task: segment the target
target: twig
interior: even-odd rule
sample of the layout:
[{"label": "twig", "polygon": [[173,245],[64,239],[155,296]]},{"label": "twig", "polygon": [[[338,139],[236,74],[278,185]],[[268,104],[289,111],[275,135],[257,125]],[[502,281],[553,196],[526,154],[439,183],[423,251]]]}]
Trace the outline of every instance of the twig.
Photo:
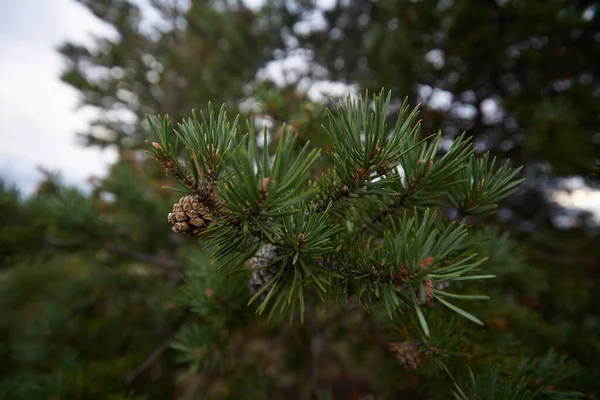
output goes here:
[{"label": "twig", "polygon": [[398,198],[383,209],[378,212],[363,223],[360,229],[361,232],[364,232],[367,228],[380,221],[387,216],[392,214],[394,212],[399,208],[404,206],[404,201],[406,198],[406,196],[401,196]]},{"label": "twig", "polygon": [[345,191],[341,191],[337,193],[332,195],[329,195],[327,199],[321,200],[318,204],[315,209],[315,212],[319,213],[324,211],[330,203],[334,203],[342,199],[343,198],[348,196],[349,192],[347,194]]},{"label": "twig", "polygon": [[[165,269],[172,270],[180,274],[182,274],[181,268],[176,260],[164,258],[141,252],[122,248],[109,244],[102,248],[110,253],[128,257],[150,264],[161,267]],[[79,243],[75,242],[63,241],[59,239],[51,237],[47,237],[44,242],[51,246],[60,248],[71,249],[76,249],[84,247]]]},{"label": "twig", "polygon": [[[190,317],[189,309],[185,314],[172,324],[172,334],[159,345],[148,357],[143,363],[134,370],[128,373],[125,381],[126,385],[131,385],[136,379],[156,362],[165,352],[176,339],[177,334],[183,325]],[[205,324],[206,320],[201,317],[196,320]]]},{"label": "twig", "polygon": [[155,362],[156,362],[169,347],[171,343],[175,340],[176,335],[172,333],[172,335],[160,344],[141,365],[134,370],[128,374],[125,381],[126,385],[131,385],[135,379],[151,366]]},{"label": "twig", "polygon": [[141,252],[134,250],[125,249],[120,247],[108,244],[105,248],[105,250],[111,253],[129,257],[143,262],[161,267],[167,269],[175,270],[181,274],[181,271],[178,263],[176,260],[164,258]]}]

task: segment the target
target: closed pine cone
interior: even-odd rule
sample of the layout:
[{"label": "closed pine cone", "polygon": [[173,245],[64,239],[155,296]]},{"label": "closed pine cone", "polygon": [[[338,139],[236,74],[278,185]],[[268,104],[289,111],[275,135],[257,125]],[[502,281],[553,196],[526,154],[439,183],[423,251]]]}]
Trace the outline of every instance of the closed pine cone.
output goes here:
[{"label": "closed pine cone", "polygon": [[[251,264],[253,271],[252,276],[248,283],[248,287],[250,292],[253,296],[257,293],[267,284],[273,279],[278,271],[278,265],[276,264],[269,266],[273,261],[277,255],[277,249],[274,245],[268,244],[259,250],[251,260]],[[264,291],[260,297],[261,302],[266,297],[266,293]]]},{"label": "closed pine cone", "polygon": [[183,232],[189,235],[197,235],[205,231],[213,219],[210,209],[203,203],[197,195],[188,195],[181,198],[178,203],[175,203],[173,207],[173,212],[168,214],[168,222],[173,224],[172,230],[176,233]]},{"label": "closed pine cone", "polygon": [[420,365],[425,358],[425,354],[420,351],[418,344],[415,341],[407,340],[400,342],[390,342],[389,345],[390,350],[394,353],[401,364],[407,367],[412,370],[416,370]]}]

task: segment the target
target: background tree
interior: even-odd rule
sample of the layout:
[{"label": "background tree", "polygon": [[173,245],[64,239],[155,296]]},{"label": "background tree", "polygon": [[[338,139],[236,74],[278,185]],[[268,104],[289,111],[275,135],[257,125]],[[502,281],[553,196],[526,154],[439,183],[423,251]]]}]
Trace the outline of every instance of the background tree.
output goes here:
[{"label": "background tree", "polygon": [[[330,10],[319,10],[318,2],[297,2],[294,15],[305,15],[311,12],[321,15],[325,22],[318,29],[297,34],[299,45],[313,51],[315,61],[326,68],[331,78],[369,88],[387,87],[398,93],[406,93],[413,102],[422,101],[428,118],[425,127],[434,131],[442,127],[446,136],[455,137],[464,130],[473,134],[480,148],[491,149],[493,153],[524,163],[535,161],[548,161],[559,174],[572,173],[586,174],[598,149],[598,141],[593,139],[598,121],[598,66],[595,60],[599,46],[600,25],[596,17],[597,5],[593,0],[565,3],[560,1],[538,2],[421,1],[417,2],[389,1],[368,1],[346,2],[338,1]],[[451,98],[440,106],[435,95],[437,91],[449,92]],[[494,103],[498,109],[488,111]]]}]

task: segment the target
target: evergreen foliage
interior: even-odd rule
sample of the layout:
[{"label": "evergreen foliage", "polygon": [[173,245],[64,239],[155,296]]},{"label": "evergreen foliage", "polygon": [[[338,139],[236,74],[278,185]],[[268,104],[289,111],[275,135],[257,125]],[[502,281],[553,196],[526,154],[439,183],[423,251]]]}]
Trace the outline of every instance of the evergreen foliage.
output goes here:
[{"label": "evergreen foliage", "polygon": [[[216,258],[240,266],[252,256],[262,242],[276,247],[277,255],[271,262],[278,265],[274,277],[255,296],[266,294],[258,312],[268,308],[293,315],[298,306],[302,319],[306,305],[306,291],[314,285],[322,299],[355,296],[364,307],[380,296],[391,317],[395,309],[414,309],[427,336],[429,331],[422,308],[435,300],[476,323],[483,323],[471,314],[451,303],[450,299],[486,299],[486,296],[448,293],[433,286],[462,280],[485,279],[493,276],[472,274],[484,260],[463,247],[468,231],[464,225],[450,222],[427,207],[399,208],[400,219],[389,218],[389,227],[379,234],[362,237],[361,224],[354,224],[353,210],[386,203],[399,196],[435,192],[438,198],[427,198],[434,203],[442,204],[442,198],[449,197],[460,215],[476,215],[492,212],[496,202],[514,191],[516,171],[505,165],[496,169],[486,154],[477,160],[465,140],[459,139],[439,162],[435,158],[436,142],[419,141],[420,131],[416,111],[408,113],[405,106],[390,133],[385,122],[391,95],[381,95],[373,97],[373,111],[363,99],[350,100],[331,115],[328,133],[334,146],[332,170],[315,183],[309,182],[311,168],[319,155],[318,150],[308,151],[308,142],[294,158],[295,141],[289,130],[284,129],[274,154],[259,150],[253,129],[238,138],[237,123],[228,129],[224,110],[217,116],[210,111],[208,118],[188,120],[174,129],[168,118],[151,122],[159,141],[149,145],[151,153],[177,181],[200,199],[213,217],[207,230],[198,234],[209,238],[208,247],[217,246]],[[185,146],[188,167],[179,161],[179,142]],[[403,189],[397,191],[390,188],[394,183]],[[404,170],[404,178],[396,171],[400,167]],[[400,164],[402,157],[413,162]],[[263,134],[263,143],[267,142],[266,128]],[[330,295],[329,285],[337,289]],[[441,189],[442,184],[450,189],[446,192]]]},{"label": "evergreen foliage", "polygon": [[[230,0],[152,1],[142,8],[127,0],[78,1],[117,33],[109,38],[95,38],[93,46],[66,42],[58,49],[67,63],[61,79],[81,93],[81,105],[97,110],[97,118],[83,134],[86,145],[117,149],[118,158],[105,177],[92,179],[89,191],[68,187],[48,171],[33,196],[23,199],[16,189],[0,184],[0,399],[262,399],[266,398],[557,399],[592,399],[600,397],[600,333],[597,238],[592,231],[554,230],[544,198],[535,191],[535,183],[565,173],[586,174],[597,148],[598,73],[595,57],[599,23],[594,2],[528,1],[339,1],[327,7],[315,1],[267,1],[256,9]],[[356,92],[390,90],[379,95],[314,101],[315,87],[321,79],[352,85]],[[289,56],[307,58],[306,70],[284,74],[285,84],[270,82],[271,63]],[[448,106],[431,101],[442,90],[451,98]],[[160,21],[155,27],[147,22],[148,6]],[[496,114],[485,111],[490,102],[498,106]]]}]

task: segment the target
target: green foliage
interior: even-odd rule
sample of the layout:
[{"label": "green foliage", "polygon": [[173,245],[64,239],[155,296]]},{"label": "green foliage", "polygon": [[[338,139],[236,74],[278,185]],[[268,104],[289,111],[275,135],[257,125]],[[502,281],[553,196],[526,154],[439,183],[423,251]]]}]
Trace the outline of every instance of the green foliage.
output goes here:
[{"label": "green foliage", "polygon": [[480,159],[472,155],[466,167],[456,177],[455,184],[450,191],[449,196],[450,203],[458,210],[461,215],[478,215],[488,213],[496,208],[499,201],[512,194],[517,190],[516,186],[523,180],[515,180],[521,168],[513,170],[508,166],[508,161],[495,171],[496,158],[489,162],[489,153],[485,153]]},{"label": "green foliage", "polygon": [[[247,277],[246,261],[265,243],[276,246],[276,255],[263,267],[274,272],[250,301],[259,313],[277,314],[305,322],[307,310],[320,310],[323,305],[341,307],[355,302],[378,315],[387,314],[387,340],[413,340],[431,367],[422,372],[432,377],[442,373],[462,377],[465,373],[456,363],[482,332],[450,321],[448,311],[483,326],[483,320],[455,302],[490,299],[487,294],[472,294],[480,286],[497,295],[493,284],[482,286],[477,282],[499,275],[505,279],[524,269],[523,253],[511,238],[495,229],[462,224],[463,217],[493,214],[497,202],[515,192],[518,171],[505,164],[497,169],[487,153],[476,156],[469,140],[460,135],[444,154],[439,154],[440,135],[421,140],[415,113],[404,104],[393,129],[385,121],[390,96],[374,96],[371,109],[362,98],[350,99],[329,115],[328,133],[333,146],[330,155],[334,166],[315,182],[308,182],[309,171],[317,165],[318,153],[296,145],[290,131],[283,129],[271,156],[266,127],[262,133],[262,147],[251,122],[247,134],[240,136],[238,127],[218,130],[232,146],[218,161],[221,166],[220,179],[206,174],[189,174],[180,159],[181,146],[168,146],[166,140],[150,147],[151,154],[168,170],[182,169],[172,176],[191,192],[203,197],[211,184],[215,189],[213,209],[217,216],[206,233],[199,236],[214,252],[223,282],[229,281],[228,272]],[[228,326],[226,312],[211,323],[189,323],[181,332],[176,347],[197,373],[203,369],[231,372],[236,346],[218,334],[224,330],[231,333],[245,328]],[[543,367],[522,358],[511,359],[520,366],[516,373],[501,377],[498,367],[468,375],[471,383],[456,388],[457,399],[489,395],[493,398],[544,398],[538,396],[580,396],[580,393],[538,387],[531,364],[542,373]],[[189,164],[210,172],[210,161],[197,156],[207,152],[211,143],[184,137],[191,134],[217,137],[205,128],[185,131],[172,129],[166,118],[163,124],[152,123],[155,128],[167,127],[173,144],[183,143]],[[206,277],[187,281],[187,298],[204,299],[200,304],[211,304],[212,294],[206,295]],[[555,369],[563,360],[546,359]],[[446,198],[456,209],[442,209]],[[484,310],[482,303],[474,302],[473,310]],[[248,324],[252,318],[236,307]],[[208,119],[224,121],[223,117],[214,117],[210,110]],[[468,339],[463,338],[465,330],[472,332]],[[204,307],[195,313],[204,316]]]},{"label": "green foliage", "polygon": [[470,383],[463,389],[457,383],[454,395],[455,400],[473,400],[483,398],[493,400],[531,400],[535,399],[536,394],[528,390],[526,386],[526,380],[522,379],[511,378],[507,380],[500,379],[500,370],[498,366],[492,366],[487,374],[483,375],[476,375],[470,370]]},{"label": "green foliage", "polygon": [[[151,351],[158,336],[151,328],[152,324],[159,321],[167,322],[164,305],[172,295],[169,289],[150,277],[142,278],[130,270],[112,271],[96,266],[81,271],[81,260],[75,257],[48,259],[41,268],[22,265],[14,267],[0,285],[1,311],[4,317],[0,326],[3,345],[1,349],[2,359],[0,393],[5,392],[10,399],[46,399],[50,396],[61,398],[81,398],[98,399],[107,397],[125,399],[128,389],[122,384],[125,374],[140,364],[145,353]],[[155,385],[148,381],[145,385],[166,395],[168,391],[164,385]]]},{"label": "green foliage", "polygon": [[[152,124],[159,141],[157,145],[150,145],[150,152],[180,184],[204,197],[215,184],[219,203],[212,206],[215,213],[223,215],[209,232],[213,243],[222,245],[216,253],[217,259],[236,251],[243,254],[237,265],[251,256],[260,240],[281,247],[276,260],[278,271],[273,278],[254,298],[265,293],[266,297],[258,309],[261,314],[272,301],[271,312],[277,308],[281,314],[291,305],[290,316],[298,305],[303,316],[305,308],[305,287],[313,282],[325,294],[331,281],[339,286],[338,295],[355,295],[365,308],[374,298],[382,298],[391,317],[393,308],[408,306],[416,311],[425,333],[430,333],[421,307],[434,299],[472,321],[482,324],[475,316],[451,303],[447,299],[482,300],[487,296],[448,293],[434,288],[434,284],[470,279],[484,279],[492,276],[471,274],[483,260],[476,260],[476,254],[466,255],[451,254],[467,237],[467,228],[454,223],[440,229],[443,219],[427,208],[406,211],[398,222],[390,218],[390,230],[383,234],[381,246],[367,246],[368,251],[359,256],[364,242],[358,241],[355,247],[340,246],[344,238],[356,235],[356,230],[350,225],[334,220],[336,201],[346,196],[347,205],[370,195],[393,198],[403,194],[386,188],[399,179],[398,175],[386,175],[387,171],[398,166],[403,155],[417,153],[406,160],[427,158],[426,171],[422,170],[419,162],[403,165],[409,184],[431,193],[430,184],[439,191],[442,181],[452,182],[449,196],[460,196],[470,199],[467,212],[488,213],[494,209],[494,202],[509,194],[517,183],[512,180],[518,172],[505,166],[496,171],[487,167],[487,154],[479,161],[473,154],[467,162],[468,142],[459,137],[451,151],[433,165],[439,137],[429,146],[418,146],[419,126],[416,122],[417,110],[407,114],[408,106],[404,105],[393,129],[389,134],[385,118],[391,94],[373,96],[373,110],[362,99],[348,100],[345,106],[330,114],[329,134],[334,145],[332,156],[334,172],[317,184],[318,193],[309,184],[310,171],[320,153],[308,150],[308,142],[294,158],[295,145],[290,132],[284,129],[274,155],[270,158],[266,149],[260,154],[254,129],[240,139],[236,139],[237,124],[227,131],[223,108],[217,118],[209,109],[209,121],[220,121],[214,124],[179,125],[180,130],[174,130],[167,118],[160,124],[155,120]],[[224,152],[217,164],[230,167],[225,183],[214,171],[215,158],[201,157],[213,147],[209,138],[218,138],[217,147]],[[184,145],[192,168],[191,174],[178,160],[180,139]],[[488,180],[477,194],[473,194],[462,182]],[[344,265],[332,274],[318,264],[316,260],[325,258],[329,265]],[[230,153],[225,152],[232,140],[237,149]],[[347,256],[337,260],[334,250]],[[238,238],[231,241],[232,226]],[[450,167],[450,172],[441,173],[441,167]],[[267,143],[266,128],[263,134],[263,143]]]},{"label": "green foliage", "polygon": [[[335,179],[339,186],[347,185],[349,191],[366,194],[376,193],[384,181],[372,182],[373,174],[383,175],[380,171],[392,169],[398,165],[403,154],[411,149],[410,144],[411,139],[417,137],[420,131],[419,124],[415,124],[418,113],[417,107],[406,115],[410,107],[404,103],[391,135],[389,134],[386,121],[387,111],[391,97],[391,93],[384,97],[383,92],[373,98],[374,110],[368,105],[368,100],[363,101],[360,97],[357,102],[348,98],[345,105],[340,105],[334,113],[330,112],[328,134],[334,146],[331,156],[335,166]],[[381,194],[390,194],[384,190]],[[385,168],[381,169],[385,162]]]},{"label": "green foliage", "polygon": [[[308,195],[302,193],[309,180],[311,168],[319,154],[317,150],[310,150],[308,143],[304,146],[297,158],[292,157],[295,146],[295,140],[289,130],[284,130],[278,147],[270,162],[268,152],[259,153],[256,134],[252,131],[243,139],[240,148],[231,156],[232,178],[223,189],[222,194],[227,207],[239,216],[245,213],[249,214],[249,218],[257,218],[256,224],[260,224],[259,219],[288,215],[296,211],[299,205]],[[266,130],[263,137],[266,144]]]},{"label": "green foliage", "polygon": [[[274,245],[278,252],[263,268],[274,269],[273,275],[251,299],[250,304],[257,302],[256,312],[287,314],[290,320],[304,321],[307,310],[318,309],[331,300],[339,306],[341,297],[348,304],[354,302],[379,314],[381,309],[391,319],[388,329],[388,340],[417,340],[423,355],[434,367],[428,374],[463,374],[453,363],[468,343],[461,339],[465,328],[448,320],[443,308],[431,309],[436,304],[482,326],[482,319],[453,303],[463,300],[486,300],[488,296],[470,292],[476,281],[495,277],[490,271],[504,275],[522,270],[523,257],[512,240],[493,229],[478,229],[450,219],[434,207],[448,197],[459,215],[480,215],[493,213],[496,202],[514,192],[518,170],[513,171],[506,165],[495,169],[495,160],[489,162],[488,155],[475,156],[468,140],[460,136],[444,155],[438,156],[439,136],[421,141],[415,113],[406,116],[406,105],[392,130],[377,122],[386,113],[387,101],[375,95],[371,110],[361,98],[351,100],[329,116],[334,168],[314,183],[307,180],[319,154],[296,146],[289,131],[283,130],[272,157],[265,146],[259,146],[252,123],[246,135],[238,136],[236,124],[231,131],[219,128],[219,135],[227,137],[227,149],[219,159],[220,175],[210,176],[210,166],[215,160],[197,157],[210,149],[210,142],[191,138],[191,134],[216,137],[215,127],[183,131],[185,124],[175,131],[166,118],[161,126],[154,121],[155,130],[163,126],[167,133],[158,131],[159,144],[150,146],[151,153],[174,177],[189,192],[206,195],[205,188],[214,184],[216,204],[210,205],[217,216],[208,231],[200,237],[210,246],[216,246],[216,265],[187,282],[184,301],[201,320],[184,325],[174,346],[197,373],[203,370],[231,371],[236,352],[230,337],[220,337],[219,331],[235,332],[251,320],[242,304],[243,293],[218,295],[212,288],[240,288],[230,278],[246,275],[245,263],[263,243]],[[486,393],[493,398],[533,398],[537,396],[579,396],[578,392],[563,392],[552,389],[529,391],[527,382],[537,382],[532,366],[541,374],[543,367],[522,359],[516,374],[502,379],[497,367],[479,376],[470,373],[470,387],[457,386],[456,398],[475,398]],[[356,223],[386,202],[385,216],[377,220],[378,230],[366,229],[371,221]],[[188,173],[178,157],[181,153],[180,142],[184,144],[190,167],[209,174]],[[409,197],[420,206],[411,207],[400,201],[392,207],[390,202]],[[212,306],[232,308],[228,311],[210,312]],[[224,115],[215,118],[210,110],[208,119],[224,121]],[[563,361],[546,359],[546,365],[554,365]],[[262,144],[269,142],[265,127]],[[374,132],[370,139],[360,132]],[[226,127],[225,121],[214,126]],[[351,139],[343,141],[344,132]],[[237,273],[229,278],[227,271]]]},{"label": "green foliage", "polygon": [[527,261],[523,249],[510,234],[509,232],[501,232],[497,227],[489,226],[482,226],[473,233],[467,246],[486,258],[486,270],[492,273],[502,275],[522,272],[526,267]]},{"label": "green foliage", "polygon": [[569,362],[565,356],[559,356],[552,348],[546,355],[535,359],[526,359],[518,366],[515,375],[523,377],[528,377],[532,386],[538,387],[539,398],[546,399],[579,399],[584,397],[583,393],[572,391],[570,392],[557,390],[557,386],[570,379],[578,373],[577,366],[574,362]]},{"label": "green foliage", "polygon": [[[198,115],[193,111],[193,119],[189,119],[178,125],[180,134],[176,134],[169,119],[165,117],[162,122],[157,118],[149,119],[150,126],[157,137],[159,146],[149,145],[151,151],[155,158],[160,159],[168,158],[178,147],[179,139],[184,143],[190,161],[188,166],[196,183],[204,176],[217,179],[221,171],[220,159],[230,153],[232,149],[232,140],[236,136],[237,126],[237,118],[230,127],[224,107],[220,108],[219,116],[215,116],[211,105],[209,102],[209,114],[208,121],[203,112]],[[174,163],[177,167],[176,173],[187,179],[184,170],[178,163]],[[203,160],[202,164],[197,160]]]},{"label": "green foliage", "polygon": [[0,180],[0,269],[6,268],[21,257],[25,257],[40,250],[43,246],[44,242],[44,229],[46,222],[42,217],[38,217],[40,211],[42,210],[38,202],[33,200],[23,201],[17,189],[13,187],[9,187],[4,181]]},{"label": "green foliage", "polygon": [[[521,172],[505,160],[527,167],[545,161],[553,167],[541,175],[586,172],[597,145],[597,11],[593,2],[533,1],[340,1],[325,8],[314,0],[291,2],[270,1],[252,10],[239,1],[209,0],[186,2],[153,0],[141,8],[127,0],[79,1],[114,31],[112,38],[94,38],[93,44],[64,43],[59,49],[66,62],[63,80],[80,92],[82,105],[94,108],[98,116],[83,134],[87,144],[116,148],[120,157],[104,178],[93,180],[90,193],[66,187],[50,173],[29,200],[4,185],[0,189],[0,312],[0,398],[226,399],[231,398],[404,398],[457,399],[509,398],[564,399],[599,396],[598,242],[584,233],[548,231],[544,204],[521,200],[515,192]],[[211,212],[210,227],[195,240],[172,233],[165,217],[179,195],[165,189],[164,168],[177,182],[176,192],[197,195]],[[350,98],[345,102],[311,102],[322,78],[352,85],[352,91],[391,89],[395,94]],[[284,86],[270,82],[269,71],[288,56],[307,58],[307,69],[283,73]],[[274,246],[273,257],[257,267],[255,256],[266,246]],[[202,113],[188,111],[210,101],[225,106]],[[249,293],[247,284],[261,276],[263,289]],[[531,233],[519,232],[523,218],[536,223]],[[150,156],[137,152],[148,139]],[[440,92],[450,99],[448,105],[438,102]],[[145,118],[160,113],[171,118]],[[501,209],[502,222],[492,218]]]},{"label": "green foliage", "polygon": [[[585,397],[582,393],[574,391],[562,391],[555,389],[557,385],[576,374],[576,370],[572,364],[566,362],[565,357],[560,357],[551,349],[546,355],[535,360],[529,359],[521,360],[515,371],[510,373],[502,373],[499,365],[490,366],[489,371],[476,375],[469,369],[470,381],[462,385],[456,384],[454,395],[457,400],[478,399],[482,398],[491,399],[556,399],[580,399]],[[502,375],[508,375],[508,379],[502,379]]]}]

